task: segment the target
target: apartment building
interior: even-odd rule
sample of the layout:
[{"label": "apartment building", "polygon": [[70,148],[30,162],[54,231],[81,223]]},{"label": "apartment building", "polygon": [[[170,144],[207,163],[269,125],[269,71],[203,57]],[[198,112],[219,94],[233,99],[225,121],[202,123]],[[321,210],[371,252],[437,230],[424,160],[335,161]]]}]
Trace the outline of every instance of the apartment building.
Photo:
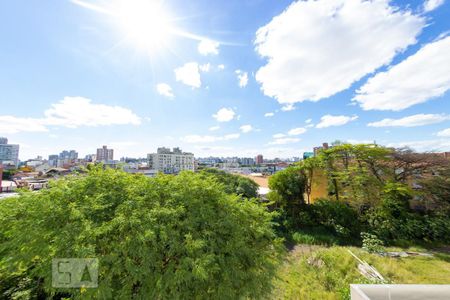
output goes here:
[{"label": "apartment building", "polygon": [[8,144],[8,139],[4,137],[0,137],[0,164],[6,165],[13,166],[17,167],[19,163],[19,145],[15,144]]},{"label": "apartment building", "polygon": [[264,155],[260,154],[256,156],[255,160],[256,164],[263,164],[264,160],[263,156]]},{"label": "apartment building", "polygon": [[148,154],[147,157],[148,161],[148,165],[150,169],[169,174],[177,173],[184,170],[194,171],[195,167],[194,154],[185,152],[182,152],[180,148],[176,147],[171,152],[170,148],[161,147],[157,149],[157,153]]},{"label": "apartment building", "polygon": [[113,160],[114,150],[112,149],[108,149],[106,145],[105,145],[101,148],[99,148],[97,149],[96,158],[97,161],[106,162],[111,161]]}]

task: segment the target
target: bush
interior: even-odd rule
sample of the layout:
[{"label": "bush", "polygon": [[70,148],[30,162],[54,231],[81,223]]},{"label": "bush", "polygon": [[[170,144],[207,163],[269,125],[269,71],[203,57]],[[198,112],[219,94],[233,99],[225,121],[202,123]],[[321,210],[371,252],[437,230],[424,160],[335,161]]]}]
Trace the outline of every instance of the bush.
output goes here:
[{"label": "bush", "polygon": [[375,235],[369,233],[363,232],[361,233],[362,243],[362,248],[370,253],[378,253],[383,251],[384,249],[384,245],[382,241]]},{"label": "bush", "polygon": [[221,170],[208,168],[201,171],[201,174],[212,177],[224,186],[225,192],[229,194],[235,194],[240,195],[246,198],[256,198],[258,195],[258,184],[254,181],[248,178],[242,176],[231,174]]},{"label": "bush", "polygon": [[341,240],[333,234],[322,228],[314,228],[301,230],[294,232],[291,236],[292,240],[297,244],[323,245],[330,246],[343,244]]},{"label": "bush", "polygon": [[435,214],[422,215],[411,211],[407,203],[411,197],[411,193],[405,186],[398,184],[388,184],[380,206],[369,210],[364,216],[368,226],[368,230],[386,242],[402,240],[421,242],[450,242],[450,216]]},{"label": "bush", "polygon": [[346,204],[333,200],[321,199],[313,203],[312,208],[314,217],[312,218],[320,225],[321,225],[335,233],[339,236],[344,238],[355,237],[359,235],[360,229],[360,225],[358,221],[358,215],[356,211]]},{"label": "bush", "polygon": [[[29,298],[55,298],[124,299],[136,298],[155,299],[239,298],[260,297],[268,292],[277,257],[276,249],[279,244],[272,228],[272,215],[259,205],[225,193],[222,186],[210,178],[189,172],[182,173],[178,176],[160,175],[152,179],[115,170],[102,170],[95,168],[86,175],[62,179],[54,182],[50,188],[36,193],[25,193],[19,197],[6,199],[0,202],[0,298],[11,298],[28,293]],[[51,287],[51,259],[67,257],[79,258],[90,257],[99,257],[99,287],[95,289],[78,289],[56,290]]]}]

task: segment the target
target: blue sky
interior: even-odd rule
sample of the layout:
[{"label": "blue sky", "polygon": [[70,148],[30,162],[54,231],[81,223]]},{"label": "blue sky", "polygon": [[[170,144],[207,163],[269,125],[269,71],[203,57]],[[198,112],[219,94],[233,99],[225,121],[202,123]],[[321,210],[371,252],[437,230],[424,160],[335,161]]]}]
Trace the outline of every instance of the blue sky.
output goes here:
[{"label": "blue sky", "polygon": [[351,0],[285,1],[254,0],[204,1],[161,1],[17,0],[0,2],[0,105],[0,134],[21,145],[20,158],[25,159],[41,155],[46,156],[67,149],[75,149],[83,156],[106,144],[116,149],[116,156],[142,157],[162,146],[178,146],[199,156],[252,156],[261,153],[268,157],[284,157],[299,156],[325,141],[343,140],[353,142],[375,141],[388,146],[408,145],[420,151],[450,151],[450,2],[440,0],[418,1]]}]

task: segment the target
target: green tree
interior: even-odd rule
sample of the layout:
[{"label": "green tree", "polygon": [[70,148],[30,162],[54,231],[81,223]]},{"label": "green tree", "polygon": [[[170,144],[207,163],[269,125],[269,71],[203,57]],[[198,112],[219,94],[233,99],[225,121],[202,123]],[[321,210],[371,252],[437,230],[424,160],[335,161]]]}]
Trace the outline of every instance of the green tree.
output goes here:
[{"label": "green tree", "polygon": [[224,171],[216,169],[209,168],[201,171],[201,174],[205,175],[210,176],[216,180],[220,183],[224,185],[224,188],[227,193],[240,195],[246,198],[254,198],[258,196],[257,189],[258,191],[258,184],[254,181],[248,178],[238,175],[231,174]]},{"label": "green tree", "polygon": [[302,206],[305,205],[304,196],[307,179],[301,167],[297,165],[295,165],[278,172],[269,178],[269,187],[272,191],[269,199],[275,202],[277,206],[284,210],[288,213],[294,222],[297,218]]},{"label": "green tree", "polygon": [[[132,175],[113,169],[102,170],[97,167],[82,176],[67,177],[53,182],[50,188],[36,193],[27,192],[18,197],[0,201],[0,297],[9,298],[26,295],[30,298],[47,297],[62,297],[104,299],[192,299],[211,298],[220,299],[260,297],[270,290],[270,284],[277,258],[278,241],[272,228],[272,215],[263,207],[252,201],[244,201],[239,196],[226,194],[222,185],[210,177],[184,171],[179,176],[161,175],[151,179],[141,175]],[[57,290],[51,287],[51,259],[68,257],[79,258],[99,258],[99,286],[95,289],[77,289]]]}]

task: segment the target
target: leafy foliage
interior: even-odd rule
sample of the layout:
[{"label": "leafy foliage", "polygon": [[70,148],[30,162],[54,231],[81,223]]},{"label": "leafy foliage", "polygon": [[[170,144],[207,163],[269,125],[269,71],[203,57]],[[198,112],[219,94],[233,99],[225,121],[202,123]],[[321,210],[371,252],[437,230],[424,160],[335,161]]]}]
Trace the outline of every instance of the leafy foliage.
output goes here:
[{"label": "leafy foliage", "polygon": [[313,209],[314,220],[316,221],[317,225],[322,226],[341,237],[349,238],[358,234],[360,230],[360,224],[359,224],[357,212],[349,206],[341,202],[338,202],[334,200],[320,199],[312,205]]},{"label": "leafy foliage", "polygon": [[204,169],[201,173],[208,176],[212,176],[214,178],[220,183],[224,185],[225,192],[232,194],[237,194],[242,196],[246,198],[253,198],[257,197],[257,193],[258,187],[257,183],[250,179],[242,176],[230,174],[224,171],[216,169],[208,168],[210,169]]},{"label": "leafy foliage", "polygon": [[371,253],[377,253],[382,252],[384,248],[383,249],[384,244],[376,235],[364,232],[361,233],[362,243],[362,248],[367,251]]},{"label": "leafy foliage", "polygon": [[291,222],[296,222],[298,215],[305,204],[304,197],[306,178],[302,170],[299,166],[291,166],[276,173],[269,178],[269,187],[272,191],[269,195],[269,199],[275,203],[277,207],[285,212],[289,217]]},{"label": "leafy foliage", "polygon": [[[59,297],[113,299],[135,298],[146,299],[167,299],[230,298],[260,297],[270,290],[270,282],[277,259],[277,247],[279,243],[272,228],[272,216],[266,209],[252,201],[243,201],[239,196],[226,194],[223,186],[210,177],[187,172],[176,176],[162,175],[150,179],[140,175],[132,175],[116,170],[103,170],[95,167],[84,176],[69,177],[53,182],[51,188],[35,193],[25,193],[18,197],[0,201],[0,295],[9,298],[27,295],[31,298],[46,297]],[[98,257],[100,261],[99,274],[99,287],[95,289],[78,289],[56,290],[51,287],[51,258],[68,258]]]}]

